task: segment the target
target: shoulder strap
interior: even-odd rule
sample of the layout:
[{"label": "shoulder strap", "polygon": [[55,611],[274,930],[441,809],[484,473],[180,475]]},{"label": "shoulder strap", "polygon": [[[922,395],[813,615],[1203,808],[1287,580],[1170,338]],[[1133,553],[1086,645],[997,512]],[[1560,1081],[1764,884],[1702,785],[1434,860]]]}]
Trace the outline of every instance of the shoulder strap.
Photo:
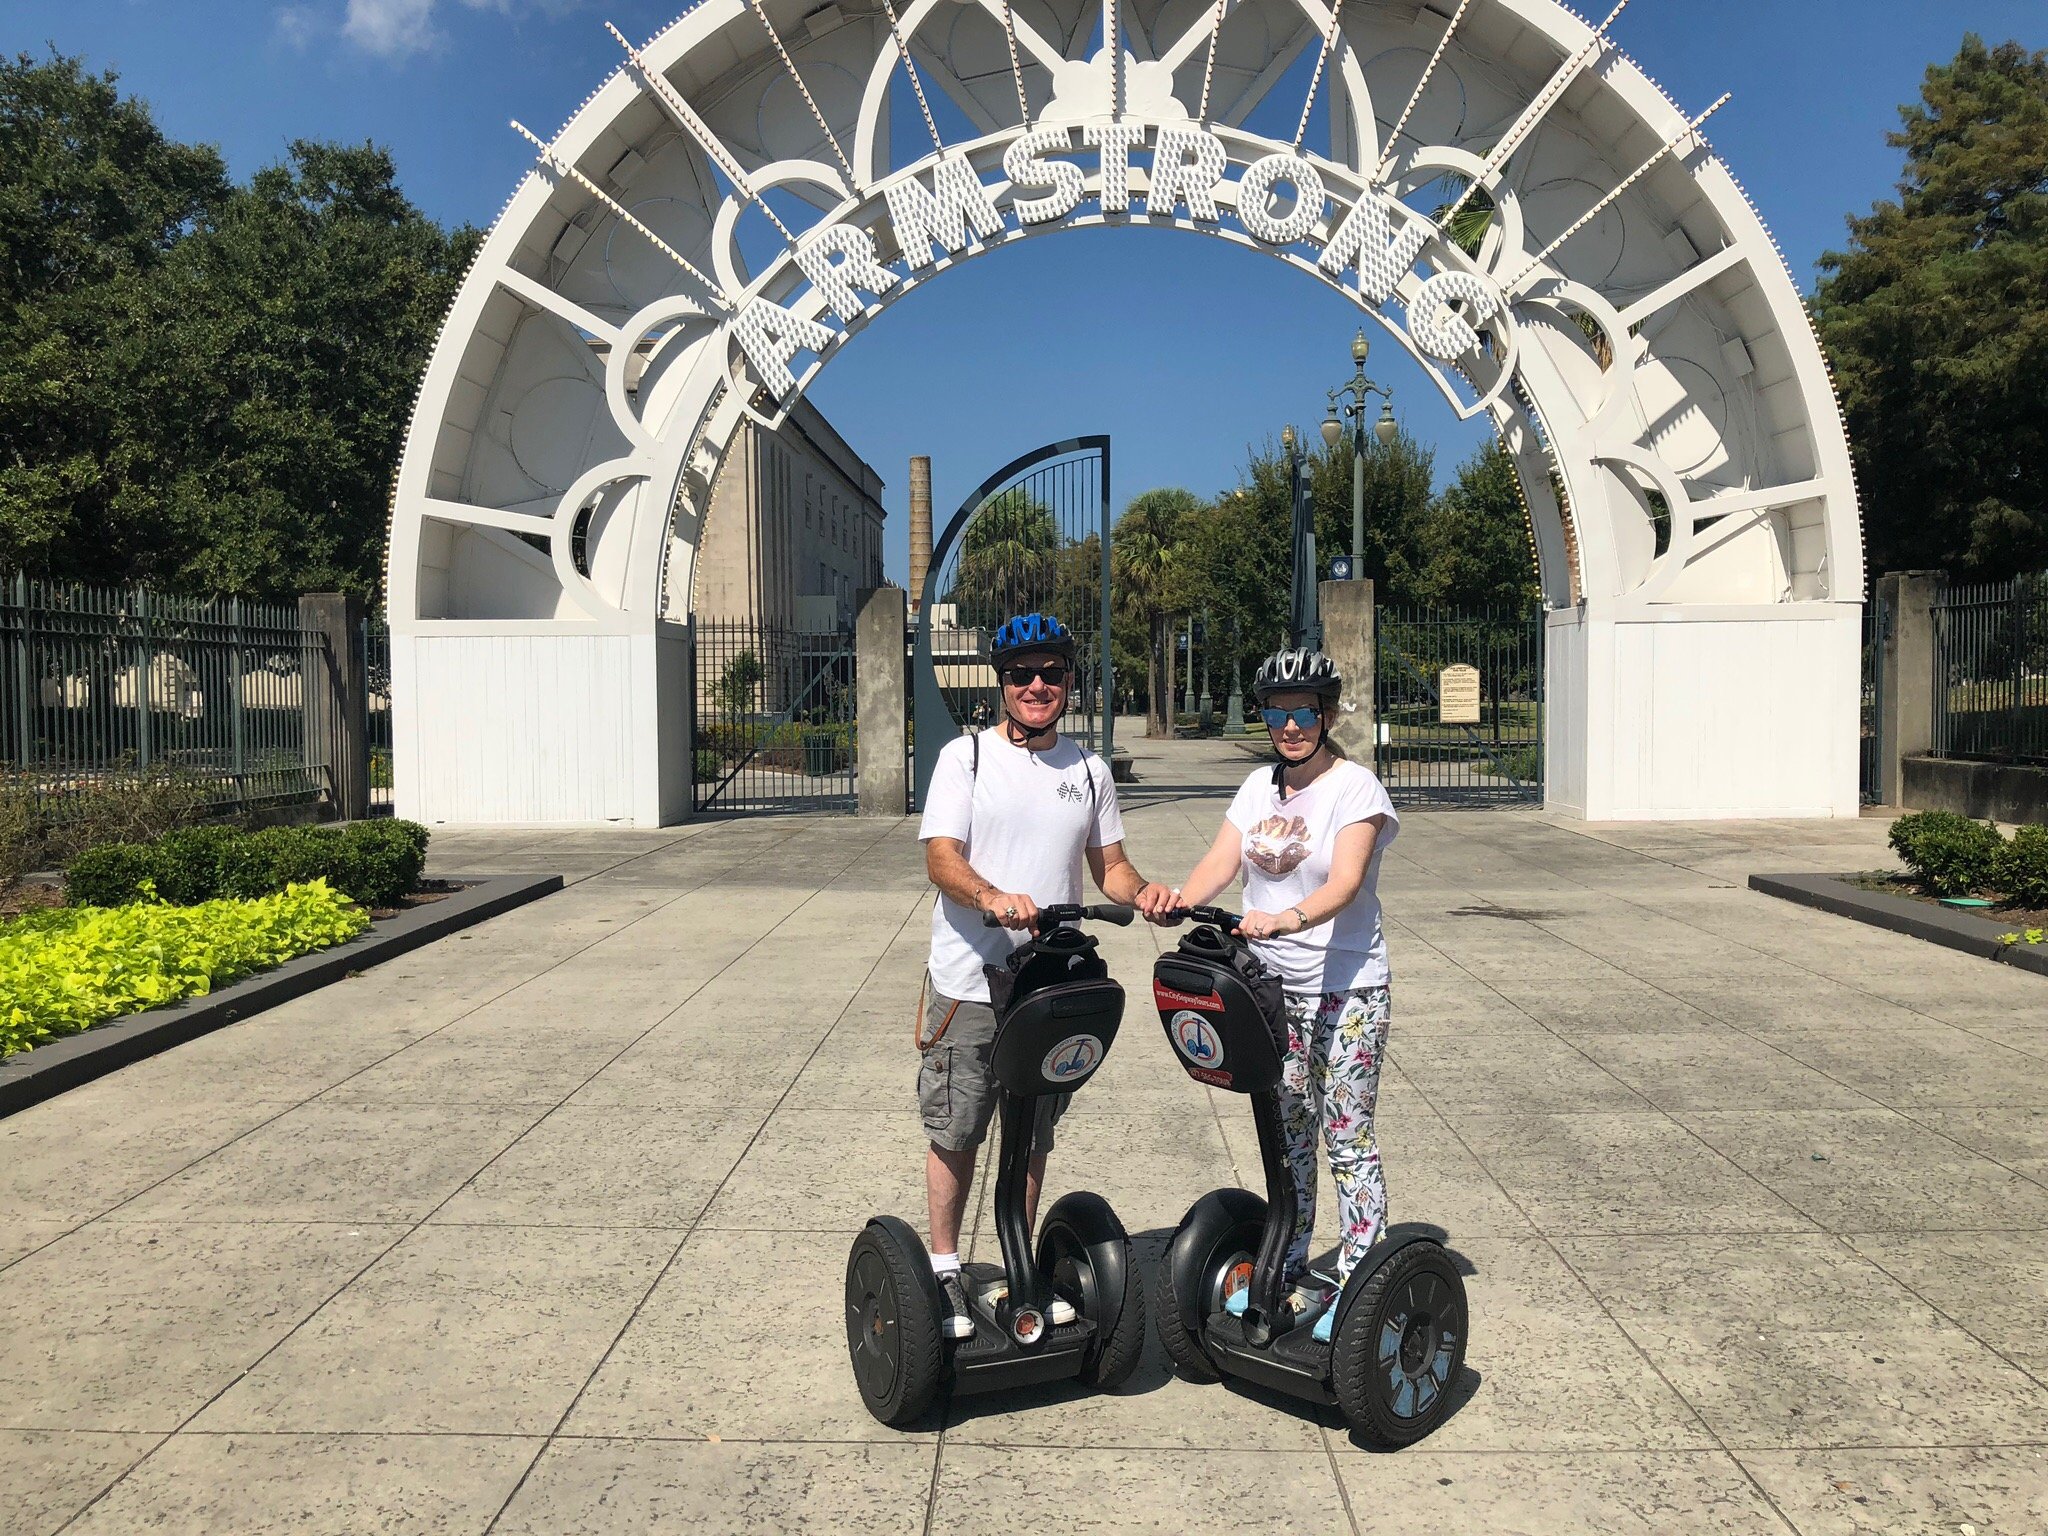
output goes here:
[{"label": "shoulder strap", "polygon": [[970,777],[971,781],[978,780],[979,748],[979,740],[980,732],[977,730],[970,735],[971,749]]}]

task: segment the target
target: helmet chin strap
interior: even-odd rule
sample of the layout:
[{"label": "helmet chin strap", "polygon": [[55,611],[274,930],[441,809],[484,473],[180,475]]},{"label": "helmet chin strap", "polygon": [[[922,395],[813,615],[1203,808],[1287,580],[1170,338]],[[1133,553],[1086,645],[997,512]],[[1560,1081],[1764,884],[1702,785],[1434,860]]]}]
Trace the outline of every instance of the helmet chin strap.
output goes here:
[{"label": "helmet chin strap", "polygon": [[[1033,743],[1042,738],[1056,737],[1059,721],[1064,712],[1065,700],[1063,696],[1060,710],[1046,726],[1033,730],[1017,719],[1010,711],[1006,701],[1002,716],[1002,726],[1004,737],[1013,744],[1028,750],[1033,750]],[[1040,746],[1051,745],[1049,741],[1040,742]]]}]

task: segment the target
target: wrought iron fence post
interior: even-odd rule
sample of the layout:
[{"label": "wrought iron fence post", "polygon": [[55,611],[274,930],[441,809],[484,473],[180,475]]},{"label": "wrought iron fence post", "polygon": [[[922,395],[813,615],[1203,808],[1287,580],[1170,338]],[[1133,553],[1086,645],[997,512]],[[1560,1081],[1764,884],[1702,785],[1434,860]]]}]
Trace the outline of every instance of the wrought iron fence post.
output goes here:
[{"label": "wrought iron fence post", "polygon": [[232,739],[232,770],[238,798],[244,793],[246,773],[244,662],[246,641],[244,633],[242,605],[239,597],[230,598],[230,654],[228,658]]},{"label": "wrought iron fence post", "polygon": [[137,750],[137,766],[139,773],[146,774],[151,762],[151,688],[154,658],[150,631],[147,589],[138,587],[135,594],[138,625]]},{"label": "wrought iron fence post", "polygon": [[8,645],[13,654],[13,676],[17,702],[15,755],[19,766],[26,774],[33,765],[31,718],[30,655],[31,643],[27,579],[24,573],[16,572],[13,584],[14,613],[5,629]]}]

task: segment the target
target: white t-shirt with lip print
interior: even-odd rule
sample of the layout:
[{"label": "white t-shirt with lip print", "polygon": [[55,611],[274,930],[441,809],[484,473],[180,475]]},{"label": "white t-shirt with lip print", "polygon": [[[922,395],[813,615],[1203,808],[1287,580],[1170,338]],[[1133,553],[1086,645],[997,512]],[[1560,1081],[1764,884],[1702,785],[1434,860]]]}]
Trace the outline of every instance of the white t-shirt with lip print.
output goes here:
[{"label": "white t-shirt with lip print", "polygon": [[1252,942],[1255,953],[1281,976],[1284,989],[1296,993],[1325,993],[1388,985],[1390,977],[1377,884],[1382,858],[1398,832],[1398,816],[1381,781],[1368,768],[1341,758],[1307,787],[1282,799],[1269,765],[1248,776],[1227,811],[1227,821],[1243,834],[1241,870],[1247,908],[1280,915],[1305,900],[1328,881],[1337,835],[1344,827],[1378,816],[1385,816],[1355,900],[1332,918],[1300,933]]},{"label": "white t-shirt with lip print", "polygon": [[[919,839],[942,837],[960,840],[971,868],[998,890],[1026,894],[1040,907],[1082,900],[1085,848],[1120,844],[1124,835],[1112,775],[1103,760],[1063,735],[1039,753],[1012,744],[997,727],[979,733],[979,766],[973,768],[973,739],[962,735],[942,750],[925,798]],[[933,983],[948,999],[989,1002],[984,964],[999,964],[1030,936],[1023,931],[985,927],[981,911],[954,902],[941,893],[934,904],[930,966]]]}]

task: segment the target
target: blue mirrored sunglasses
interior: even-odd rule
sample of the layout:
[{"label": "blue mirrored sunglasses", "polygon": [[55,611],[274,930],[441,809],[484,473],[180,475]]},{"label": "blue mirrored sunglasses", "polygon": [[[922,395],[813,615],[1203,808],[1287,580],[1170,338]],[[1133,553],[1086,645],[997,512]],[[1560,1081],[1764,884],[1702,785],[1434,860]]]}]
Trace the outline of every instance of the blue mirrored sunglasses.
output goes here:
[{"label": "blue mirrored sunglasses", "polygon": [[1291,719],[1298,729],[1306,731],[1320,719],[1318,709],[1311,707],[1299,707],[1291,710],[1275,708],[1262,708],[1259,713],[1268,729],[1276,731],[1282,729]]}]

